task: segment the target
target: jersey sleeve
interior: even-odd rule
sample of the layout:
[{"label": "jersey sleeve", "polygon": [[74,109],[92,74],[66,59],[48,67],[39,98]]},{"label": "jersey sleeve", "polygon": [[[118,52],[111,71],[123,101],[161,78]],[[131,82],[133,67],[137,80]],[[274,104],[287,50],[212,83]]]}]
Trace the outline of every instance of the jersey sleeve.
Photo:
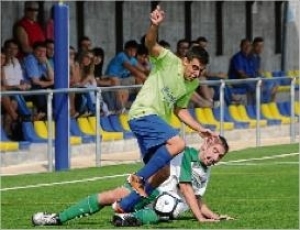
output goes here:
[{"label": "jersey sleeve", "polygon": [[181,169],[179,177],[179,183],[182,182],[184,182],[191,183],[192,179],[192,167],[191,163],[192,161],[192,157],[190,148],[186,148],[184,153],[183,156],[181,165]]}]

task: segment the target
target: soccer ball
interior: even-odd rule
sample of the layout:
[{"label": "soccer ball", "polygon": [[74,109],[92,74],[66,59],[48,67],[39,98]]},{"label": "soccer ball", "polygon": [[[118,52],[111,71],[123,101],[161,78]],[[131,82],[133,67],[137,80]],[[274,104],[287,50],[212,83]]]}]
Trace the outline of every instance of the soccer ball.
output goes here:
[{"label": "soccer ball", "polygon": [[177,218],[182,211],[184,206],[184,204],[180,197],[175,193],[165,192],[164,192],[158,196],[154,202],[154,203],[153,207],[156,213],[164,220],[174,219]]},{"label": "soccer ball", "polygon": [[39,213],[35,213],[32,217],[32,223],[35,225],[43,225],[43,224],[42,220],[43,222],[44,213],[42,212],[37,212]]}]

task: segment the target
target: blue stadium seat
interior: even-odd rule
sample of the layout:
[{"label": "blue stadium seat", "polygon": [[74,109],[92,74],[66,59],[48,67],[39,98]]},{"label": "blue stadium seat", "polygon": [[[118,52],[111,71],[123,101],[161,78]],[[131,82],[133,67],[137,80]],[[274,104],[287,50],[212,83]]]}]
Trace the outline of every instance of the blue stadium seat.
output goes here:
[{"label": "blue stadium seat", "polygon": [[[246,108],[248,114],[250,118],[255,119],[256,119],[256,106],[252,105],[247,105]],[[261,119],[267,120],[267,124],[270,125],[280,125],[281,123],[281,121],[276,119],[269,119],[265,117],[262,113],[260,113]]]},{"label": "blue stadium seat", "polygon": [[[124,134],[124,139],[126,139],[134,137],[133,133],[130,131],[128,131],[124,130],[117,115],[110,115],[104,118],[107,118],[110,124],[110,125],[114,132],[123,132]],[[101,117],[100,121],[101,123],[101,120],[105,117]]]},{"label": "blue stadium seat", "polygon": [[82,143],[88,143],[95,142],[95,138],[94,136],[83,133],[78,126],[78,124],[75,118],[71,118],[70,121],[70,129],[71,135],[76,136],[78,136],[82,138]]},{"label": "blue stadium seat", "polygon": [[[236,129],[237,128],[249,128],[249,122],[240,122],[233,119],[229,113],[228,109],[229,108],[225,106],[224,109],[224,121],[231,122],[233,122]],[[213,112],[216,119],[220,121],[221,113],[220,107],[216,108],[213,108]]]},{"label": "blue stadium seat", "polygon": [[47,139],[44,139],[38,136],[37,135],[34,129],[32,122],[23,122],[22,125],[23,132],[24,138],[27,141],[34,143],[46,143],[47,141]]},{"label": "blue stadium seat", "polygon": [[[7,135],[1,125],[0,127],[1,131],[0,136],[0,141],[7,142],[15,142],[11,140]],[[30,146],[31,143],[30,142],[25,140],[26,141],[21,141],[17,142],[19,143],[19,149],[22,150],[28,150]]]}]

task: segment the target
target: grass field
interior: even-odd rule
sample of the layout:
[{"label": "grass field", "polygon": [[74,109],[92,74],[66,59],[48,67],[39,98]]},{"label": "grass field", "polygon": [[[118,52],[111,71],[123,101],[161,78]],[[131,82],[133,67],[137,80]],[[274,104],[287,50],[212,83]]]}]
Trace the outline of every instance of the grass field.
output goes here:
[{"label": "grass field", "polygon": [[[233,151],[225,157],[222,164],[213,166],[211,180],[205,196],[206,203],[214,210],[220,213],[229,215],[237,218],[238,220],[215,223],[200,224],[194,220],[190,211],[179,220],[144,226],[142,228],[175,228],[188,229],[192,228],[215,229],[299,229],[299,153],[299,145],[293,144],[291,145],[281,145],[257,148],[251,148],[240,151]],[[58,212],[88,195],[116,187],[124,182],[126,175],[140,168],[141,164],[130,164],[126,165],[110,166],[98,168],[81,169],[64,172],[35,174],[18,176],[3,176],[1,188],[1,229],[26,229],[33,228],[31,221],[31,215],[39,211]],[[40,228],[85,229],[114,228],[110,223],[110,219],[113,212],[111,208],[107,207],[100,212],[90,217],[70,221],[63,226],[47,227],[38,227]]]}]

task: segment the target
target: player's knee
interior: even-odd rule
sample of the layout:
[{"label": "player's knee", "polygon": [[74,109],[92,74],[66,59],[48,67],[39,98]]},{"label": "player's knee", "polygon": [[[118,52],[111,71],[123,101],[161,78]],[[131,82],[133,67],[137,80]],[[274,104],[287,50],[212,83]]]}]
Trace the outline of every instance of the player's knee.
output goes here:
[{"label": "player's knee", "polygon": [[169,150],[171,154],[176,155],[183,151],[186,145],[185,141],[181,138],[181,137],[177,136],[172,138],[168,141],[169,146]]}]

